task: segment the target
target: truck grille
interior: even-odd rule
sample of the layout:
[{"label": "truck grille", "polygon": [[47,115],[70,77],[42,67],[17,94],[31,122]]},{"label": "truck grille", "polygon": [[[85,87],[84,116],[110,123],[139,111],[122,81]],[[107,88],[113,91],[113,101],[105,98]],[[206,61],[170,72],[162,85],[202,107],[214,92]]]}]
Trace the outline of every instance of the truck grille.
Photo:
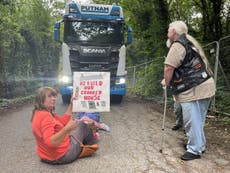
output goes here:
[{"label": "truck grille", "polygon": [[94,56],[81,56],[79,51],[74,50],[70,50],[70,55],[69,55],[71,67],[72,72],[77,71],[101,71],[110,72],[111,76],[111,85],[112,87],[115,83],[115,79],[117,71],[119,56],[119,52],[111,52],[109,56],[104,57]]}]

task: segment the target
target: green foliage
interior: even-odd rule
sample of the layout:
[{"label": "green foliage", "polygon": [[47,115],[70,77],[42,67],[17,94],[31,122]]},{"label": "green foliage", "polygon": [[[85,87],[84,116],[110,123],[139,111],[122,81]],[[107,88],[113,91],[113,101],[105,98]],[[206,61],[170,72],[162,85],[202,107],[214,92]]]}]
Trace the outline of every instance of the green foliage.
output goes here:
[{"label": "green foliage", "polygon": [[8,108],[12,106],[14,107],[16,106],[23,105],[23,104],[31,102],[34,98],[34,95],[28,95],[30,96],[19,97],[12,99],[0,99],[0,109]]},{"label": "green foliage", "polygon": [[228,113],[230,109],[229,99],[230,97],[230,93],[229,91],[225,91],[221,89],[223,88],[217,88],[217,91],[215,97],[217,101],[218,99],[218,104],[214,104],[216,105],[216,108],[218,111]]},{"label": "green foliage", "polygon": [[92,1],[96,4],[105,4],[110,5],[114,3],[118,4],[120,0],[94,0]]},{"label": "green foliage", "polygon": [[163,68],[158,64],[163,63],[164,59],[161,57],[156,57],[152,62],[145,65],[142,67],[145,67],[140,70],[137,70],[135,81],[135,86],[133,90],[136,94],[144,96],[161,96],[162,94],[158,92],[160,91],[162,87],[160,83],[162,79],[163,73]]},{"label": "green foliage", "polygon": [[[220,119],[225,122],[229,124],[230,124],[230,117],[226,117],[228,116],[224,117],[221,117]],[[226,129],[227,131],[227,128]]]},{"label": "green foliage", "polygon": [[39,81],[33,79],[39,79],[44,85],[44,78],[56,78],[58,71],[58,66],[59,60],[58,60],[60,49],[60,45],[59,45],[53,41],[53,20],[50,14],[51,12],[47,4],[39,0],[18,0],[14,1],[9,1],[9,3],[0,3],[0,23],[1,21],[0,30],[0,66],[1,72],[0,79],[0,98],[11,98],[26,95],[30,92],[34,92],[35,88],[41,86]]}]

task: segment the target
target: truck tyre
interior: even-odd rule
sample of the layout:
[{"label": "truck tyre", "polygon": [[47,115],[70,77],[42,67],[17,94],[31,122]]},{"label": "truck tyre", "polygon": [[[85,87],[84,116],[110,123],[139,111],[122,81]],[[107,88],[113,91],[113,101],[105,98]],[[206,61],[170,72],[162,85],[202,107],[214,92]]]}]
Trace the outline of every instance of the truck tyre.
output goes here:
[{"label": "truck tyre", "polygon": [[70,102],[71,96],[69,95],[62,95],[62,100],[64,104],[69,104]]},{"label": "truck tyre", "polygon": [[115,103],[120,104],[122,102],[123,96],[121,95],[111,95],[111,98],[110,96],[111,103]]}]

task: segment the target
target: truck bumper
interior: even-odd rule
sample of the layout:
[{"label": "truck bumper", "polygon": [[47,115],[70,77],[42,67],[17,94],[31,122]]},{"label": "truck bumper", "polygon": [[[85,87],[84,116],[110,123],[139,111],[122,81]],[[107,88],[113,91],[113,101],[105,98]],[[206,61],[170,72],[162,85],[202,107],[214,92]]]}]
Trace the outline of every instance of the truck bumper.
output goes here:
[{"label": "truck bumper", "polygon": [[73,87],[71,86],[61,86],[60,90],[60,94],[63,95],[72,95],[73,91]]},{"label": "truck bumper", "polygon": [[122,84],[118,84],[120,85],[115,85],[110,88],[110,95],[125,95],[126,93],[126,85]]}]

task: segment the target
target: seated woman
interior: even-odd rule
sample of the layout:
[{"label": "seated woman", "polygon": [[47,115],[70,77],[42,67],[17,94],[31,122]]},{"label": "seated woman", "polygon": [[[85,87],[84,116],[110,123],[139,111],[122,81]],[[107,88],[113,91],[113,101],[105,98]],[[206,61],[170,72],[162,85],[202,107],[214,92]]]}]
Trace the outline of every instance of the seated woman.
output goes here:
[{"label": "seated woman", "polygon": [[38,155],[41,159],[44,162],[52,164],[62,164],[69,163],[75,160],[80,157],[84,157],[93,155],[98,148],[98,146],[95,142],[92,130],[89,126],[82,121],[76,121],[72,116],[72,100],[66,111],[62,117],[54,113],[55,105],[57,94],[56,90],[50,87],[41,87],[37,92],[35,97],[35,101],[34,108],[31,120],[32,126],[32,131],[35,137],[37,146],[36,150]]}]

